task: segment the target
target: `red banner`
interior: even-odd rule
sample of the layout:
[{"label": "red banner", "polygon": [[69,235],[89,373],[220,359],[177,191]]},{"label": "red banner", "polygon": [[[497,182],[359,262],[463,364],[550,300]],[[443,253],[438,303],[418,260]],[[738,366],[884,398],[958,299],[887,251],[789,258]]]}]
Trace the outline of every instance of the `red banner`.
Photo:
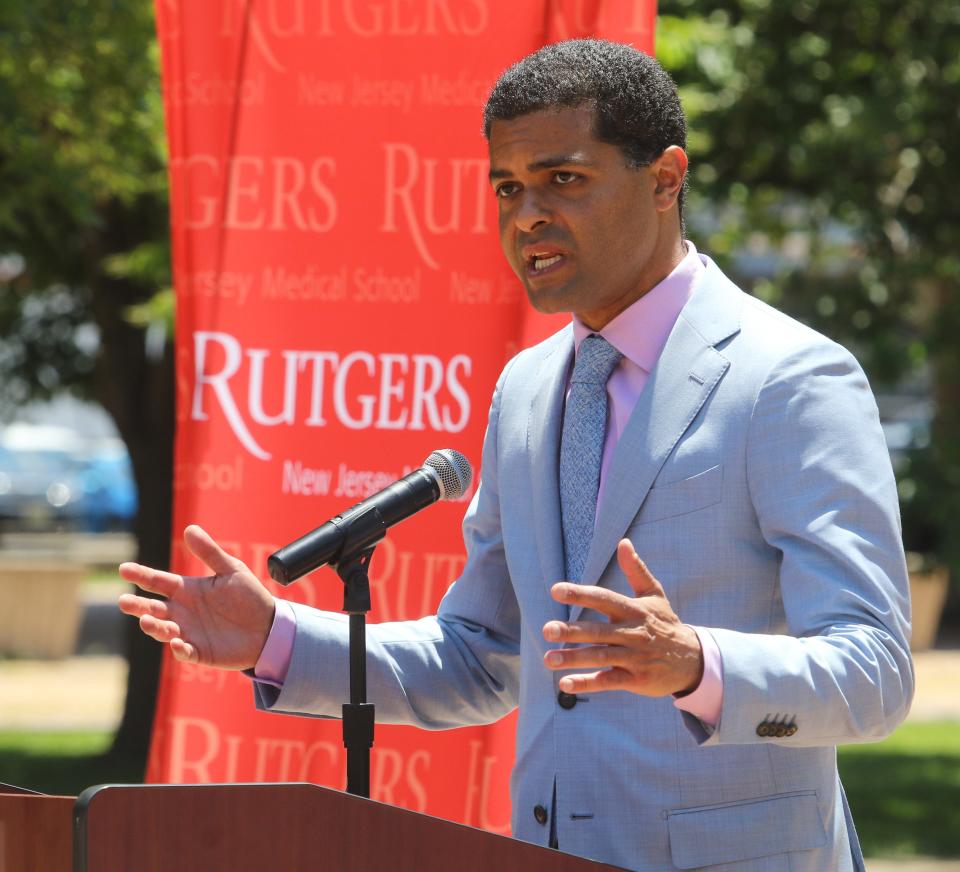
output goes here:
[{"label": "red banner", "polygon": [[[522,288],[500,255],[480,107],[502,68],[550,40],[597,34],[652,50],[654,0],[208,0],[202,3],[157,0],[170,157],[177,322],[178,396],[174,528],[198,521],[264,579],[270,552],[412,469],[437,447],[455,447],[478,464],[491,391],[501,368],[519,347],[556,329],[563,319],[530,318]],[[309,781],[342,788],[346,765],[338,722],[257,713],[246,676],[176,663],[166,658],[147,779],[166,782]],[[410,728],[378,726],[371,762],[372,797],[504,833],[509,828],[507,782],[513,754],[513,717],[494,726],[427,734]],[[466,503],[438,505],[395,528],[378,548],[371,569],[374,622],[431,614],[465,562],[459,526]],[[341,584],[331,570],[321,570],[278,594],[322,608],[341,608]],[[205,573],[176,540],[174,571]]]}]

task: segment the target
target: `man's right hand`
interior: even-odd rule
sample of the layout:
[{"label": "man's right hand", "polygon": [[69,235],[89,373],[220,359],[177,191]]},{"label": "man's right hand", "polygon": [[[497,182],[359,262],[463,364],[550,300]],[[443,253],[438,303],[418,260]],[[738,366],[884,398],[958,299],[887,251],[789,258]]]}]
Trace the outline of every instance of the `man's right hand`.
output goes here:
[{"label": "man's right hand", "polygon": [[136,563],[124,563],[118,568],[121,577],[143,589],[162,595],[166,599],[158,600],[130,594],[120,595],[119,602],[120,611],[138,618],[142,631],[159,642],[169,643],[172,654],[179,660],[228,669],[249,669],[256,664],[272,626],[275,607],[273,597],[254,574],[238,559],[228,554],[200,526],[192,525],[184,530],[184,541],[189,551],[208,567],[214,575],[203,577],[189,577],[152,569]]}]

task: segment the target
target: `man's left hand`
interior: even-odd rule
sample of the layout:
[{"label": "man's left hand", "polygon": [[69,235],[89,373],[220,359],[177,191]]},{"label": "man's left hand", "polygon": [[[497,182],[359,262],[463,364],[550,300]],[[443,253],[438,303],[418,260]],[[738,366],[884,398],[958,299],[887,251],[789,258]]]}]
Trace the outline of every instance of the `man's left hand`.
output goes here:
[{"label": "man's left hand", "polygon": [[696,632],[682,623],[671,607],[662,586],[648,570],[627,538],[618,543],[617,560],[637,597],[631,598],[604,588],[565,582],[556,583],[551,590],[554,599],[569,606],[581,606],[607,615],[608,621],[547,622],[542,631],[547,642],[584,646],[549,651],[544,658],[545,665],[552,670],[597,670],[561,677],[559,684],[561,690],[573,694],[612,690],[624,690],[647,696],[689,693],[699,685],[703,671],[703,654]]}]

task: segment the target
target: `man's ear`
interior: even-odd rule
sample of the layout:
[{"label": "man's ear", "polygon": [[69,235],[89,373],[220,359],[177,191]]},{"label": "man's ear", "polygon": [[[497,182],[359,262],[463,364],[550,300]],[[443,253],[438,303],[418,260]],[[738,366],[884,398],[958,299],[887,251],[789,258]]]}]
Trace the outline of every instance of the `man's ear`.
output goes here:
[{"label": "man's ear", "polygon": [[654,191],[655,204],[658,211],[665,211],[672,207],[676,201],[682,188],[688,165],[688,159],[684,150],[680,147],[674,145],[667,148],[650,166],[651,173],[656,183]]}]

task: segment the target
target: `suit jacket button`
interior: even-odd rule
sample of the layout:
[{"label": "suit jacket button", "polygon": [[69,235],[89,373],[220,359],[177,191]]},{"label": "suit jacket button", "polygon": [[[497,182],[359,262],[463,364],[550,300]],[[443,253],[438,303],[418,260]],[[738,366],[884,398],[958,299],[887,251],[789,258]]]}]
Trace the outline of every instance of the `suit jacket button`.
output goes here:
[{"label": "suit jacket button", "polygon": [[770,733],[770,725],[765,721],[757,725],[756,731],[757,735],[761,737],[767,737]]},{"label": "suit jacket button", "polygon": [[542,805],[537,804],[534,808],[533,812],[535,820],[541,825],[545,825],[548,821],[549,816],[546,808]]},{"label": "suit jacket button", "polygon": [[574,695],[561,691],[560,690],[557,697],[558,703],[561,708],[568,710],[574,708],[577,703],[577,697]]}]

